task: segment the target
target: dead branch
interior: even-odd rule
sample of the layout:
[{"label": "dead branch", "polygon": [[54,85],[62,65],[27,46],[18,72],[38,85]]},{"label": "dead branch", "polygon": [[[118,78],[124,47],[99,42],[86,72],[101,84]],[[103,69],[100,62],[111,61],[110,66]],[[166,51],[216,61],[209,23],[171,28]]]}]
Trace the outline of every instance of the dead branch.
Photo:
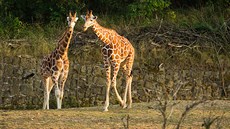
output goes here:
[{"label": "dead branch", "polygon": [[190,105],[187,105],[184,111],[181,116],[179,121],[178,122],[177,127],[176,125],[176,129],[179,129],[181,124],[184,120],[189,112],[193,109],[200,104],[205,102],[207,100],[201,100],[196,102],[195,102]]},{"label": "dead branch", "polygon": [[178,45],[170,43],[168,43],[168,46],[173,47],[179,48],[184,47],[182,45]]},{"label": "dead branch", "polygon": [[205,122],[201,125],[204,126],[205,128],[206,129],[210,129],[210,128],[214,121],[220,118],[219,116],[212,118],[211,117],[205,118],[204,118],[203,122]]},{"label": "dead branch", "polygon": [[161,28],[161,27],[163,20],[164,19],[161,19],[160,24],[156,33],[154,37],[156,37],[158,33]]},{"label": "dead branch", "polygon": [[26,42],[28,40],[24,39],[10,39],[6,41],[9,42],[17,42],[15,43],[22,42]]},{"label": "dead branch", "polygon": [[121,119],[123,123],[123,125],[125,129],[129,129],[129,124],[130,116],[128,115],[126,116]]},{"label": "dead branch", "polygon": [[156,43],[151,40],[150,39],[150,43],[155,46],[157,47],[161,47],[162,46]]}]

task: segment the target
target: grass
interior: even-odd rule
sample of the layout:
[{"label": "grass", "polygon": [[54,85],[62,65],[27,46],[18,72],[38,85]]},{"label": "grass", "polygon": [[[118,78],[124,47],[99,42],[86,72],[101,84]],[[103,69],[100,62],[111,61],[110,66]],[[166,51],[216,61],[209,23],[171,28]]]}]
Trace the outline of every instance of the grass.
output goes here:
[{"label": "grass", "polygon": [[[117,105],[111,105],[108,112],[102,112],[102,106],[96,107],[72,108],[71,109],[51,110],[0,110],[1,117],[0,118],[1,121],[0,128],[123,128],[124,126],[123,120],[126,120],[128,114],[130,118],[129,121],[129,128],[152,128],[157,129],[161,128],[162,121],[162,117],[156,108],[158,107],[154,101],[150,103],[135,103],[132,109],[122,109]],[[202,126],[204,118],[211,118],[216,116],[220,116],[219,121],[214,123],[210,126],[213,128],[217,128],[219,122],[220,122],[222,128],[230,128],[230,101],[209,101],[211,102],[201,104],[190,112],[182,124],[182,128],[192,128],[196,129],[203,128]],[[180,101],[180,103],[175,106],[172,116],[169,119],[167,127],[170,128],[175,128],[181,114],[185,108],[185,106],[192,102],[189,101]],[[155,108],[149,108],[150,106]]]}]

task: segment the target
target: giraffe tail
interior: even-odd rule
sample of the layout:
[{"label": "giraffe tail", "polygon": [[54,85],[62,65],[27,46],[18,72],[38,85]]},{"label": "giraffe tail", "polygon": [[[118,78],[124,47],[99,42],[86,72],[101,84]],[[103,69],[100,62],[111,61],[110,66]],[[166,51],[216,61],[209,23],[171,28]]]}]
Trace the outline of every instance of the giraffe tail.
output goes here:
[{"label": "giraffe tail", "polygon": [[129,77],[133,77],[133,70],[131,70]]}]

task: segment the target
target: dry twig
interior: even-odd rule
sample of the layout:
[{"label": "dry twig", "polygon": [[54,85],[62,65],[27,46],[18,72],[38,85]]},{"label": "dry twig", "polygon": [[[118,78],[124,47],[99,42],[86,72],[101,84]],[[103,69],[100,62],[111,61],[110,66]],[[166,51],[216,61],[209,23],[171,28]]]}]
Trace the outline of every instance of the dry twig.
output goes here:
[{"label": "dry twig", "polygon": [[189,112],[193,109],[200,104],[205,102],[207,100],[201,100],[196,102],[195,102],[190,105],[187,105],[184,111],[181,116],[179,121],[178,122],[177,127],[176,125],[176,129],[179,129],[181,124],[184,120]]},{"label": "dry twig", "polygon": [[126,116],[121,119],[123,123],[123,125],[125,129],[129,129],[129,124],[130,116],[128,115]]}]

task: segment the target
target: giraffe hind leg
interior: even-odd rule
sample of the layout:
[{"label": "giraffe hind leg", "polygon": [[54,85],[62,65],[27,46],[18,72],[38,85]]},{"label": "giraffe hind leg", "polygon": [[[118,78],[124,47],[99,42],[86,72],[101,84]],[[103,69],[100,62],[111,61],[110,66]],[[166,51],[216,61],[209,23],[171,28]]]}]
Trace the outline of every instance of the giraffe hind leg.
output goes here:
[{"label": "giraffe hind leg", "polygon": [[129,71],[128,78],[129,79],[128,84],[128,94],[129,102],[127,108],[131,108],[132,106],[132,96],[131,89],[133,76],[133,72],[132,69],[134,57],[133,57],[129,63],[129,68],[128,66]]},{"label": "giraffe hind leg", "polygon": [[121,106],[123,107],[124,105],[124,103],[119,94],[117,90],[116,84],[116,80],[117,76],[120,66],[119,62],[117,66],[116,64],[115,67],[113,69],[113,74],[112,85],[111,86],[113,87],[118,100],[119,101]]},{"label": "giraffe hind leg", "polygon": [[128,84],[127,71],[127,69],[125,63],[122,67],[124,76],[125,76],[126,80],[126,85],[124,94],[123,98],[123,102],[124,102],[123,108],[126,108],[127,104],[126,106],[127,96],[128,87],[127,84]]},{"label": "giraffe hind leg", "polygon": [[123,108],[131,108],[132,102],[131,87],[132,80],[133,76],[132,73],[133,59],[135,58],[130,55],[127,60],[126,64],[123,66],[124,72],[126,79],[126,86],[123,100],[124,100],[125,103],[126,101],[127,95],[128,93],[128,105],[125,104]]},{"label": "giraffe hind leg", "polygon": [[127,107],[127,108],[131,108],[132,106],[132,98],[131,89],[132,77],[133,79],[132,70],[131,73],[129,76],[129,80],[128,91],[129,103]]}]

